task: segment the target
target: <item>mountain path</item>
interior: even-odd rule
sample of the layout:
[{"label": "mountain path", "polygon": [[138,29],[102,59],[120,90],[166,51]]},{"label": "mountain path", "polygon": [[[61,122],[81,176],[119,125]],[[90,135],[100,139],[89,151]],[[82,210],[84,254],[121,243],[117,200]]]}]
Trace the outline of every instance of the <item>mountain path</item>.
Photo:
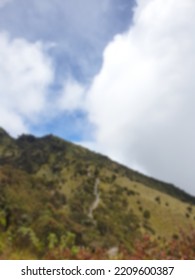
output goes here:
[{"label": "mountain path", "polygon": [[95,220],[93,214],[94,210],[98,207],[100,199],[99,189],[98,188],[100,182],[99,178],[96,178],[94,186],[94,191],[95,199],[91,205],[89,209],[88,216],[91,219],[95,222]]}]

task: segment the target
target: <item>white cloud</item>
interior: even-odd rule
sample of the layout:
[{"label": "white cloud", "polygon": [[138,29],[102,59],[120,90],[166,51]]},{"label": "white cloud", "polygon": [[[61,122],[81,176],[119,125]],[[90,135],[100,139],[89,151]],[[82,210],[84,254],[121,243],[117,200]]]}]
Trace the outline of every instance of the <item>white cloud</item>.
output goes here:
[{"label": "white cloud", "polygon": [[195,194],[194,181],[195,151],[194,145],[195,141],[195,133],[194,126],[195,112],[194,108],[195,100],[195,81],[194,77],[195,57],[195,0],[190,0],[138,0],[134,16],[134,23],[127,33],[116,36],[112,42],[105,49],[102,69],[95,78],[89,91],[86,105],[90,120],[97,128],[94,136],[96,149],[109,155],[115,159],[131,166],[136,167],[155,177],[175,183],[190,192]]},{"label": "white cloud", "polygon": [[1,51],[0,61],[0,125],[4,126],[8,131],[15,135],[28,130],[27,122],[35,122],[40,112],[44,111],[47,104],[47,89],[53,78],[53,73],[50,59],[47,56],[44,52],[44,47],[40,42],[34,43],[30,43],[23,39],[17,39],[11,40],[6,33],[0,33],[0,53]]},{"label": "white cloud", "polygon": [[[12,38],[22,37],[31,42],[34,42],[41,39],[44,42],[52,42],[56,43],[56,47],[49,52],[53,57],[55,61],[55,66],[59,75],[58,80],[62,81],[65,75],[70,74],[80,80],[84,78],[87,83],[99,69],[101,62],[101,57],[103,49],[107,43],[111,39],[113,35],[126,29],[127,26],[131,19],[131,8],[133,4],[133,0],[123,0],[121,6],[121,0],[115,0],[114,6],[112,0],[62,0],[46,0],[42,1],[38,0],[29,1],[23,0],[0,0],[1,1],[11,1],[10,5],[5,5],[3,9],[0,9],[0,31],[5,30],[9,33]],[[129,7],[129,13],[126,12],[126,7]]]},{"label": "white cloud", "polygon": [[7,130],[11,135],[15,136],[21,133],[27,133],[28,131],[27,127],[24,122],[22,118],[17,113],[10,110],[7,110],[7,108],[3,108],[1,105],[0,110],[1,110],[0,115],[0,126]]},{"label": "white cloud", "polygon": [[78,82],[74,80],[69,78],[64,83],[64,85],[61,92],[60,91],[59,97],[56,101],[56,107],[60,110],[69,112],[83,108],[83,104],[84,100],[85,90]]}]

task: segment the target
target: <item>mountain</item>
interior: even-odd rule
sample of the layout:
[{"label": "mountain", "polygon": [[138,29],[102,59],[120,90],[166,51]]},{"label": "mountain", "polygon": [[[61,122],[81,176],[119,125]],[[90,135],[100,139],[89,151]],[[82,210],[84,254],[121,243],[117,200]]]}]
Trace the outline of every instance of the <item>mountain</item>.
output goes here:
[{"label": "mountain", "polygon": [[121,258],[120,249],[129,257],[135,250],[135,244],[147,236],[150,240],[150,244],[161,247],[173,241],[181,240],[181,235],[191,233],[195,224],[195,198],[171,184],[165,183],[141,174],[117,163],[104,156],[51,135],[39,138],[29,135],[22,135],[16,139],[12,138],[6,131],[1,128],[0,133],[0,259],[6,259],[75,258],[78,254],[81,258],[91,258],[93,254],[99,259],[98,251],[106,258]]}]

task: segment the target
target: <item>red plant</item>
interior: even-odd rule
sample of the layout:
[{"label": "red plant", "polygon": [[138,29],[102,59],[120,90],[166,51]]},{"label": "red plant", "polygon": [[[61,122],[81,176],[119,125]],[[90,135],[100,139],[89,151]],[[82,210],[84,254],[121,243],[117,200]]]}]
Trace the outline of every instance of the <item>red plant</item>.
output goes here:
[{"label": "red plant", "polygon": [[[169,240],[164,239],[159,241],[153,239],[148,235],[144,236],[140,238],[135,241],[134,246],[130,252],[126,249],[124,247],[120,247],[117,255],[113,257],[114,259],[129,260],[148,260],[152,259],[157,260],[168,260],[175,259],[173,260],[189,259],[195,259],[195,230],[191,228],[190,234],[187,234],[182,230],[179,235]],[[107,249],[99,248],[93,249],[85,247],[76,247],[76,250],[74,250],[67,248],[63,250],[57,247],[47,252],[43,257],[43,259],[53,259],[58,260],[62,259],[83,260],[93,260],[110,259]]]}]

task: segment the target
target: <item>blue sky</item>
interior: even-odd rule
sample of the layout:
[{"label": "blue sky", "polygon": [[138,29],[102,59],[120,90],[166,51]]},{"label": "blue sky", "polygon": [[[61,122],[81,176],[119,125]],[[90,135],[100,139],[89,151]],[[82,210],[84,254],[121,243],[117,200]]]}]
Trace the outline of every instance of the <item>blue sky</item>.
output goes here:
[{"label": "blue sky", "polygon": [[[26,42],[33,44],[40,42],[43,48],[42,52],[50,61],[52,65],[51,70],[53,78],[50,81],[47,86],[48,101],[55,102],[67,80],[70,79],[78,82],[85,87],[89,85],[96,73],[100,70],[102,63],[102,52],[109,41],[117,34],[127,30],[131,22],[132,14],[133,0],[115,0],[114,5],[112,0],[74,0],[70,1],[52,0],[47,0],[43,1],[35,0],[29,2],[24,0],[12,0],[8,1],[2,1],[0,12],[0,31],[5,33],[9,36],[10,44],[15,40],[22,39]],[[66,110],[60,110],[54,114],[46,115],[40,112],[44,116],[35,123],[28,119],[29,116],[23,119],[25,129],[36,134],[40,134],[49,132],[58,134],[70,140],[78,140],[85,137],[80,129],[78,129],[78,122],[83,122],[84,126],[88,126],[85,114],[78,111],[67,112]],[[15,128],[14,134],[21,133],[20,129]],[[51,111],[57,108],[50,108]]]},{"label": "blue sky", "polygon": [[54,46],[48,51],[53,60],[55,68],[55,82],[59,82],[65,78],[68,74],[83,82],[88,82],[97,72],[101,66],[103,50],[108,42],[113,38],[115,34],[122,32],[128,28],[131,20],[133,0],[115,0],[115,6],[111,0],[86,0],[60,1],[62,0],[43,1],[33,0],[30,3],[24,0],[11,0],[1,10],[0,25],[2,30],[6,30],[12,38],[24,38],[31,42],[41,41],[45,44],[53,44]]},{"label": "blue sky", "polygon": [[195,0],[189,0],[70,0],[30,0],[0,0],[0,123],[13,137],[24,133],[32,133],[38,136],[52,133],[71,141],[75,142],[107,155],[113,159],[156,178],[173,183],[191,193],[195,194],[194,180],[195,152],[195,132],[194,128],[195,110],[195,81],[194,77],[195,57]]}]

